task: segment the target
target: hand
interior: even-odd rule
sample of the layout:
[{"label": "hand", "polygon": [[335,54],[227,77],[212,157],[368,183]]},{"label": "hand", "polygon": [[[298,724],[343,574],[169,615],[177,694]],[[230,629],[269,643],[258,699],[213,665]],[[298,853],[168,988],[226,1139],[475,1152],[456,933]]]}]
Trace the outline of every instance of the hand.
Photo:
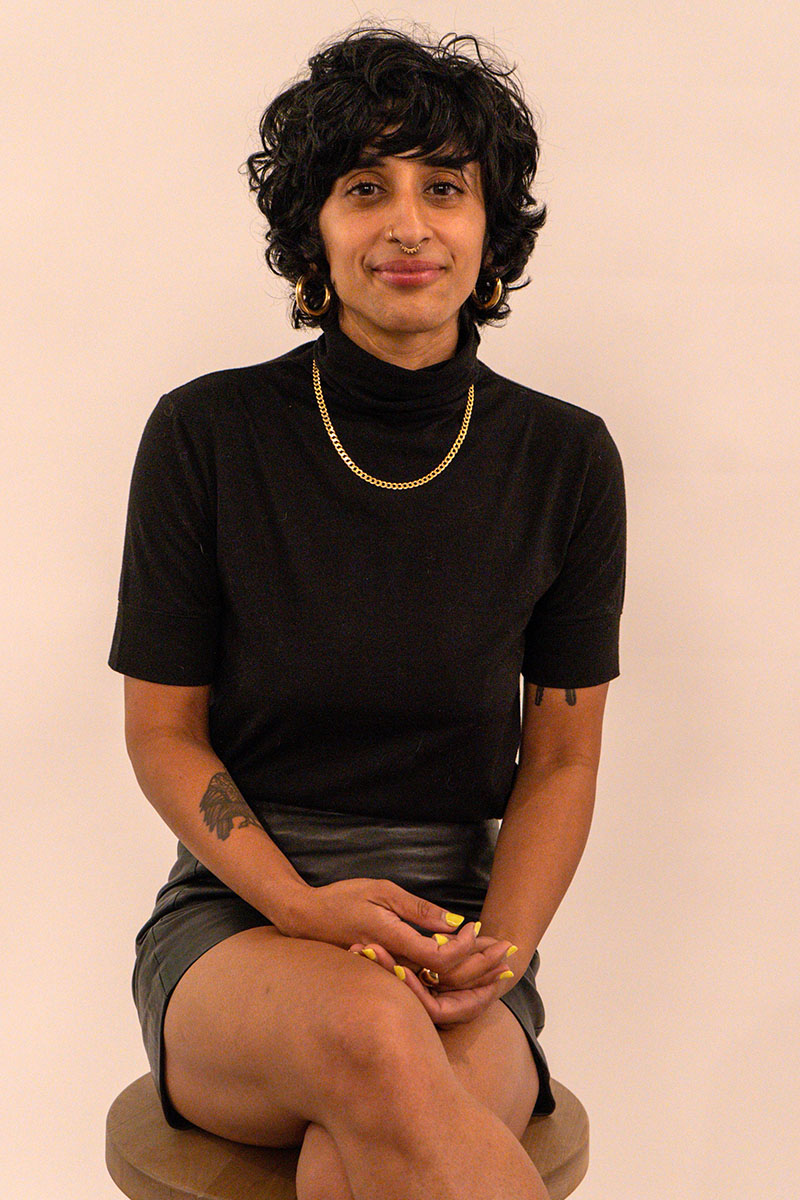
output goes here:
[{"label": "hand", "polygon": [[465,954],[460,963],[448,970],[438,968],[439,984],[427,985],[416,976],[418,965],[404,960],[397,961],[384,946],[374,942],[368,945],[354,943],[350,950],[370,958],[383,968],[397,974],[422,1003],[435,1025],[440,1028],[449,1028],[472,1020],[491,1003],[513,987],[518,981],[509,964],[507,950],[512,946],[508,941],[474,936],[475,925],[470,923],[452,941],[461,943]]},{"label": "hand", "polygon": [[[386,879],[354,878],[318,887],[308,886],[294,898],[291,908],[279,918],[278,929],[287,936],[321,941],[347,949],[353,945],[380,944],[400,965],[404,962],[443,973],[459,968],[467,957],[475,953],[474,924],[453,937],[454,929],[464,920],[462,916],[451,914],[448,922],[444,909]],[[413,924],[436,932],[433,937],[420,933]],[[456,986],[463,985],[464,971],[455,977]],[[477,974],[474,968],[466,977],[471,979]],[[487,944],[495,939],[478,939]]]}]

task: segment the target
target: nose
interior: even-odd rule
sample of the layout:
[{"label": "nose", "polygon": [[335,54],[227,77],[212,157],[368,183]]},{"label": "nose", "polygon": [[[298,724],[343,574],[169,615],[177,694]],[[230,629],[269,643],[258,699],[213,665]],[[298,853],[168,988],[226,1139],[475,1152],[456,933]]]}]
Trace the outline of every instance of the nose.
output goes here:
[{"label": "nose", "polygon": [[424,199],[414,185],[397,187],[386,209],[387,231],[392,230],[395,239],[407,246],[412,247],[430,238],[430,227],[425,208]]}]

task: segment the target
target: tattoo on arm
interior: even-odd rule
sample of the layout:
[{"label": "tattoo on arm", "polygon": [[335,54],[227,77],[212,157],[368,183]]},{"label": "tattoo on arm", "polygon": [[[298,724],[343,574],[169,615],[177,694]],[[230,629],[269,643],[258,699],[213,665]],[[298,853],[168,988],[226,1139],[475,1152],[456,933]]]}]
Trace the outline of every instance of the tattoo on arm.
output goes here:
[{"label": "tattoo on arm", "polygon": [[220,840],[226,840],[234,827],[234,821],[237,817],[242,818],[242,823],[235,827],[241,829],[249,825],[261,827],[258,821],[227,772],[218,772],[211,779],[199,806],[205,822],[213,832],[216,832]]},{"label": "tattoo on arm", "polygon": [[[575,689],[564,689],[565,699],[567,704],[573,707],[576,703],[576,698]],[[542,701],[544,691],[544,687],[537,685],[534,700],[535,705],[540,705]]]}]

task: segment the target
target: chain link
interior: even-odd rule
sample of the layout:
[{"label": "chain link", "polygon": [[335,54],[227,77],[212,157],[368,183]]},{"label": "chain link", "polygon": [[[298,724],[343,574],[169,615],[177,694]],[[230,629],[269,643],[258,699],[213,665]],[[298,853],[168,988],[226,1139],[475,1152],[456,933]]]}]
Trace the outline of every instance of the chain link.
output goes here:
[{"label": "chain link", "polygon": [[380,480],[359,468],[345,452],[332,425],[323,396],[317,362],[313,359],[313,377],[315,393],[325,427],[339,455],[351,470],[362,479],[376,486],[398,490],[416,487],[426,483],[442,472],[450,463],[460,447],[466,435],[472,412],[474,400],[474,384],[470,385],[465,413],[459,433],[447,456],[436,468],[423,477],[413,481],[397,482]]}]

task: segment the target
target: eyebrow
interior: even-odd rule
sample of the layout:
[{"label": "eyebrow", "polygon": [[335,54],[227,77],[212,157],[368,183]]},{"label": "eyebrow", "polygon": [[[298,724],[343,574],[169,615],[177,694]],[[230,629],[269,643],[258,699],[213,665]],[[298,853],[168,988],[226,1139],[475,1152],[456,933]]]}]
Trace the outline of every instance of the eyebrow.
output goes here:
[{"label": "eyebrow", "polygon": [[[360,155],[357,164],[350,170],[358,170],[373,166],[384,165],[386,158],[378,153],[364,150]],[[439,155],[433,154],[420,159],[410,160],[420,162],[426,165],[441,167],[453,167],[453,155]],[[465,168],[452,168],[462,170]]]}]

